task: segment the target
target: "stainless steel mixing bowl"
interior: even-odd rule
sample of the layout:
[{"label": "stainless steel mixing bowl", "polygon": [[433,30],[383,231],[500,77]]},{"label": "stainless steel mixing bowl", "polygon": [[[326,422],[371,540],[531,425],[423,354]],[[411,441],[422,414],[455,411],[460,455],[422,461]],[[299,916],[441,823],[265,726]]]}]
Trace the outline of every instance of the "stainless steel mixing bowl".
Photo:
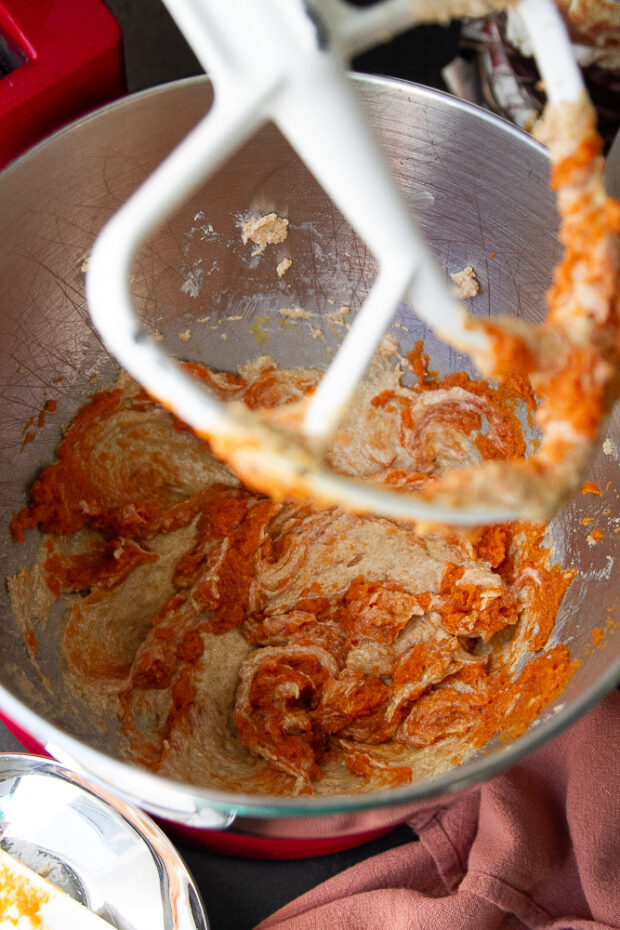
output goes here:
[{"label": "stainless steel mixing bowl", "polygon": [[[32,532],[24,547],[13,544],[8,529],[11,513],[24,505],[27,489],[42,466],[52,461],[62,425],[69,422],[94,386],[113,379],[116,369],[91,329],[85,307],[83,263],[98,229],[138,184],[199,119],[211,101],[208,81],[194,79],[158,88],[116,103],[63,131],[19,160],[0,176],[0,377],[1,431],[0,533],[5,576],[31,561],[37,543]],[[228,369],[266,350],[287,365],[325,364],[343,331],[323,316],[343,304],[358,308],[373,278],[373,261],[277,131],[268,126],[205,186],[141,249],[131,278],[135,302],[147,324],[165,333],[170,352]],[[288,800],[238,796],[169,781],[118,760],[115,722],[96,730],[79,708],[63,700],[62,671],[54,623],[40,634],[38,657],[48,688],[32,666],[3,590],[0,705],[5,714],[61,759],[172,821],[206,827],[230,825],[257,836],[314,837],[355,834],[403,821],[407,814],[492,776],[559,733],[605,694],[620,677],[619,642],[606,625],[620,598],[618,471],[620,417],[617,410],[605,446],[593,463],[591,477],[602,489],[602,495],[577,495],[556,518],[550,531],[562,564],[580,570],[558,613],[556,635],[582,663],[564,693],[524,735],[510,743],[495,741],[488,750],[436,779],[370,796]],[[548,160],[543,149],[509,124],[447,96],[402,82],[357,78],[357,90],[384,147],[398,183],[440,262],[451,272],[473,264],[483,293],[472,301],[474,311],[484,316],[504,312],[539,321],[558,248],[554,202],[547,188]],[[249,211],[274,211],[290,219],[288,242],[257,257],[240,241],[239,219]],[[436,341],[405,307],[399,310],[395,330],[406,349],[423,337],[440,371],[468,367],[467,361]],[[294,324],[277,311],[287,307],[302,307],[320,316]],[[604,540],[590,546],[582,519],[590,515]],[[286,254],[294,264],[280,280],[276,263]],[[39,427],[38,416],[48,398],[58,402]],[[595,627],[606,633],[598,647],[591,640]]]}]

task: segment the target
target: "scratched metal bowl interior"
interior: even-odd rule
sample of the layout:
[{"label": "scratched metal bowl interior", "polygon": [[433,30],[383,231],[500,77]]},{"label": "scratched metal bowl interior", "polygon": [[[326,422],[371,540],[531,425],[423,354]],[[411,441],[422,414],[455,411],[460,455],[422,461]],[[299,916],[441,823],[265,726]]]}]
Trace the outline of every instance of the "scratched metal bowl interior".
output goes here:
[{"label": "scratched metal bowl interior", "polygon": [[[38,540],[29,532],[25,546],[15,546],[8,531],[11,514],[25,504],[28,488],[43,466],[52,461],[62,432],[94,387],[111,382],[117,370],[91,328],[85,304],[83,263],[102,224],[209,108],[210,88],[206,79],[191,79],[136,95],[83,120],[33,150],[0,176],[0,358],[1,442],[0,533],[4,576],[32,561]],[[277,130],[269,125],[192,197],[140,250],[130,286],[137,311],[151,329],[159,329],[171,354],[229,370],[265,351],[287,366],[326,366],[344,331],[325,316],[342,305],[359,308],[373,279],[375,262]],[[620,599],[618,464],[620,417],[617,410],[605,446],[596,456],[589,476],[602,490],[601,496],[577,494],[555,519],[550,530],[558,559],[579,571],[562,604],[554,635],[582,662],[564,693],[525,734],[510,744],[499,740],[464,764],[434,780],[366,797],[276,800],[236,796],[171,782],[118,760],[116,724],[96,732],[75,702],[66,710],[57,629],[41,632],[38,656],[49,690],[30,662],[2,586],[0,706],[4,713],[55,753],[155,811],[181,822],[220,826],[235,813],[258,831],[275,830],[281,834],[344,833],[396,822],[415,807],[490,776],[558,733],[610,689],[619,677],[618,641],[605,627]],[[469,303],[480,316],[511,313],[537,322],[544,315],[544,298],[559,252],[555,206],[549,190],[546,152],[514,127],[445,95],[395,81],[357,78],[357,89],[404,196],[445,273],[473,265],[483,292]],[[440,372],[471,368],[469,361],[441,344],[403,305],[392,327],[406,352],[421,337]],[[239,224],[249,214],[274,211],[290,220],[288,240],[255,257],[241,239]],[[302,307],[314,317],[293,322],[277,312],[285,307]],[[585,516],[605,534],[597,545],[588,544]],[[57,400],[57,410],[39,426],[38,416],[48,399]],[[275,267],[286,256],[293,265],[281,279]],[[607,634],[599,645],[592,644],[595,627]]]}]

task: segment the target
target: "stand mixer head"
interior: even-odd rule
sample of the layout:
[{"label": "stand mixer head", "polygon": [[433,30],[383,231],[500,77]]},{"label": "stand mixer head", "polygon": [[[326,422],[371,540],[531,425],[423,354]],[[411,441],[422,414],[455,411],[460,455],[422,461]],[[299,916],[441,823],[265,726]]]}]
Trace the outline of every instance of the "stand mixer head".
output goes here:
[{"label": "stand mixer head", "polygon": [[[455,299],[401,199],[349,85],[344,68],[352,56],[394,33],[421,22],[487,12],[509,5],[495,2],[420,2],[389,0],[360,11],[339,0],[231,0],[225,6],[215,0],[167,0],[167,5],[214,82],[215,102],[209,113],[102,230],[88,261],[87,294],[91,316],[108,349],[145,388],[210,442],[213,449],[249,485],[278,498],[298,496],[358,512],[372,512],[419,523],[482,524],[520,518],[547,519],[581,478],[601,421],[618,390],[617,249],[620,211],[606,197],[592,112],[563,25],[551,0],[524,0],[514,5],[529,31],[550,102],[541,123],[551,152],[566,255],[557,271],[547,321],[537,328],[508,318],[491,323],[473,319]],[[298,430],[285,429],[239,405],[221,403],[182,371],[139,324],[133,311],[129,288],[131,260],[145,237],[237,148],[270,119],[276,124],[377,259],[378,271],[373,287],[316,391],[298,410]],[[470,354],[487,378],[518,373],[529,377],[541,402],[536,416],[542,435],[537,453],[519,462],[489,462],[452,472],[416,493],[384,489],[337,475],[323,464],[323,453],[398,303],[404,299],[446,343]]]}]

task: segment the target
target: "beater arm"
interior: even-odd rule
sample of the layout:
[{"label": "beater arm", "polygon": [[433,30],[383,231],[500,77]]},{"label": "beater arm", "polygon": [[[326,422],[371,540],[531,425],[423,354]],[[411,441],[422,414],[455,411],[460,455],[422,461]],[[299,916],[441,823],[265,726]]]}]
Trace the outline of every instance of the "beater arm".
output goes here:
[{"label": "beater arm", "polygon": [[[320,501],[401,518],[459,523],[496,522],[524,515],[523,505],[442,505],[440,501],[361,485],[327,471],[304,440],[311,438],[324,445],[343,413],[397,305],[405,297],[416,312],[442,338],[483,365],[492,348],[486,330],[474,324],[454,297],[403,203],[346,77],[346,66],[353,55],[417,23],[516,6],[529,29],[551,102],[575,101],[583,91],[582,77],[571,55],[569,42],[552,0],[520,0],[519,4],[487,0],[455,0],[440,4],[426,0],[387,0],[360,11],[338,0],[164,0],[203,66],[208,69],[216,92],[212,110],[107,224],[92,249],[87,276],[87,294],[91,316],[107,347],[140,383],[198,432],[209,437],[215,450],[243,475],[251,475],[255,486],[279,495],[302,491]],[[283,436],[256,414],[229,409],[190,380],[141,328],[133,312],[128,285],[131,261],[144,238],[254,132],[270,119],[278,126],[377,259],[379,271],[369,295],[310,401],[298,440]]]}]

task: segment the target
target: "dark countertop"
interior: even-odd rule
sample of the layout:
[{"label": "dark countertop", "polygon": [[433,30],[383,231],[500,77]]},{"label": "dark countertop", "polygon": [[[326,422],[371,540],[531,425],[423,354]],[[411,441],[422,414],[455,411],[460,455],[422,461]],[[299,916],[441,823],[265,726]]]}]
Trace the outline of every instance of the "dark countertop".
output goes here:
[{"label": "dark countertop", "polygon": [[[315,858],[282,861],[234,858],[176,843],[196,880],[201,891],[212,930],[248,930],[278,908],[326,879],[366,858],[415,838],[407,826],[402,826],[371,842],[351,850]],[[122,27],[129,92],[203,72],[160,0],[105,0]],[[458,24],[450,27],[425,27],[398,39],[382,49],[370,52],[356,63],[358,70],[397,76],[444,88],[439,71],[454,55],[459,31]],[[0,723],[0,752],[24,751],[19,742]]]}]

